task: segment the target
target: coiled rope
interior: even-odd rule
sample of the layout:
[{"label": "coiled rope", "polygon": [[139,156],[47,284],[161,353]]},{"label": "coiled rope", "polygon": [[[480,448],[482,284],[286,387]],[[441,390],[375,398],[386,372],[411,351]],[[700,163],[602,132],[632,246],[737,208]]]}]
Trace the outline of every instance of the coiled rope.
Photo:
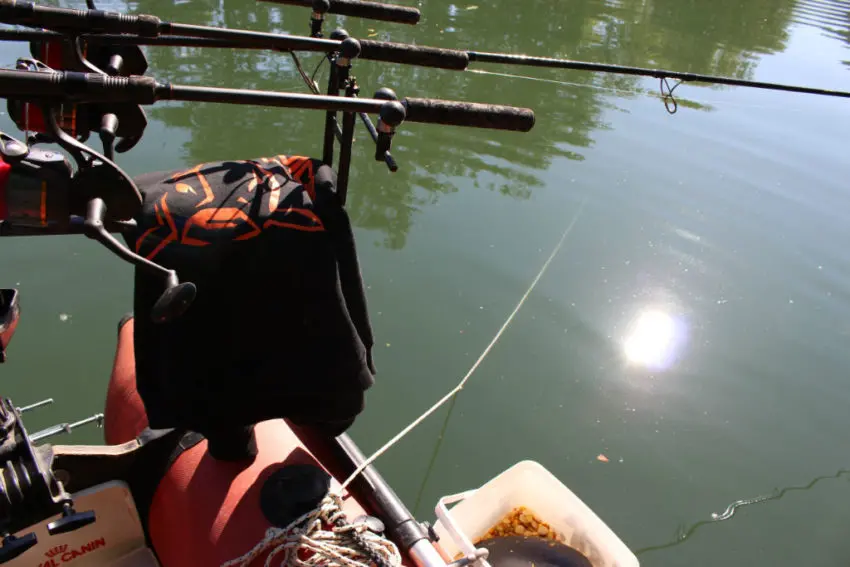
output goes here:
[{"label": "coiled rope", "polygon": [[393,542],[369,530],[365,522],[348,522],[342,508],[342,498],[333,489],[325,497],[317,508],[299,517],[284,528],[269,528],[264,538],[244,555],[224,563],[221,567],[243,567],[249,565],[267,550],[272,549],[263,564],[267,567],[281,554],[280,564],[295,567],[370,567],[375,564],[381,567],[401,567],[402,559],[398,549]]}]

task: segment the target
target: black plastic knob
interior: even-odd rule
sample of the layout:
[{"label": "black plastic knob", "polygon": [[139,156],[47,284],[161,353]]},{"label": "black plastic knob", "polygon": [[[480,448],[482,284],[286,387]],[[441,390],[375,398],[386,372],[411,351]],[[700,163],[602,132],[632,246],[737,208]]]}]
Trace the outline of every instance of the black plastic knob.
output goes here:
[{"label": "black plastic knob", "polygon": [[17,537],[9,535],[3,538],[0,548],[0,564],[5,563],[19,556],[38,543],[37,537],[35,533],[31,532],[23,536]]},{"label": "black plastic knob", "polygon": [[272,525],[283,528],[302,515],[316,508],[328,493],[330,488],[331,478],[326,471],[316,466],[305,464],[295,464],[282,467],[270,475],[263,485],[260,492],[260,507],[265,517]]},{"label": "black plastic knob", "polygon": [[170,321],[182,315],[191,305],[195,298],[197,291],[196,286],[190,282],[185,282],[174,285],[169,285],[154,305],[151,312],[151,317],[155,323],[162,323]]},{"label": "black plastic knob", "polygon": [[382,100],[397,101],[398,97],[394,90],[384,87],[375,92],[374,97],[376,99]]},{"label": "black plastic knob", "polygon": [[92,510],[84,512],[76,512],[70,513],[55,521],[48,524],[47,528],[49,535],[55,535],[70,532],[79,529],[96,521],[95,511]]},{"label": "black plastic knob", "polygon": [[339,53],[340,57],[346,59],[353,59],[359,56],[361,52],[361,46],[359,41],[355,38],[347,37],[342,42]]},{"label": "black plastic knob", "polygon": [[338,28],[331,32],[330,39],[337,41],[342,41],[349,37],[349,33],[344,28]]},{"label": "black plastic knob", "polygon": [[389,101],[384,103],[379,112],[380,121],[389,126],[395,127],[402,123],[406,116],[405,107],[400,103],[396,101]]}]

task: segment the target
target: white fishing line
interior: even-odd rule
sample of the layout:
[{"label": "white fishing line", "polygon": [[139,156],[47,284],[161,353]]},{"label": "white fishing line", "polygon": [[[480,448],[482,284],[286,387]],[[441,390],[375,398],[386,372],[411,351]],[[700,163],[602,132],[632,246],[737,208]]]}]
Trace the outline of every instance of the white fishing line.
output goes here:
[{"label": "white fishing line", "polygon": [[[578,83],[525,75],[489,71],[477,69],[466,69],[465,72],[484,75],[541,82],[559,85],[585,88],[631,96],[642,95],[660,98],[658,92],[649,89],[645,90],[638,90],[622,89],[587,83]],[[744,108],[787,111],[788,110],[801,111],[805,109],[784,105],[773,105],[751,104],[725,100],[701,99],[677,95],[676,98],[684,108],[684,102],[690,102],[708,105],[715,105],[732,106]],[[681,85],[696,84],[685,82]]]},{"label": "white fishing line", "polygon": [[341,490],[345,489],[360,473],[432,414],[461,390],[489,353],[504,333],[528,298],[561,248],[574,227],[587,201],[587,197],[585,197],[553,250],[513,310],[499,329],[493,338],[466,374],[455,387],[421,415],[398,433],[370,456],[342,483]]},{"label": "white fishing line", "polygon": [[614,87],[608,87],[584,83],[571,82],[517,74],[487,71],[478,69],[466,69],[465,71],[470,73],[508,78],[528,80],[553,84],[564,86],[571,86],[588,88],[613,92],[621,94],[627,94],[631,95],[646,94],[646,91],[640,91],[624,89],[618,89]]}]

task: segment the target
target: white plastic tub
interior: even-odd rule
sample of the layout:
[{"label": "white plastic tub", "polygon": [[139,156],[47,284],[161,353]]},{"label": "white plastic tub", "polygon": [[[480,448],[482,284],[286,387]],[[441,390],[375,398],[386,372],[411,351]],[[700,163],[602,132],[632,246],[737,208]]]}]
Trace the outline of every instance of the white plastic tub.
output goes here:
[{"label": "white plastic tub", "polygon": [[[436,509],[438,520],[435,525],[441,546],[452,559],[459,553],[468,554],[473,551],[472,541],[478,540],[515,508],[524,507],[556,531],[564,535],[566,544],[584,554],[595,567],[638,567],[639,563],[636,557],[605,523],[569,489],[541,465],[533,461],[522,461],[502,473],[477,490],[442,498]],[[453,502],[460,502],[449,511],[446,505]]]}]

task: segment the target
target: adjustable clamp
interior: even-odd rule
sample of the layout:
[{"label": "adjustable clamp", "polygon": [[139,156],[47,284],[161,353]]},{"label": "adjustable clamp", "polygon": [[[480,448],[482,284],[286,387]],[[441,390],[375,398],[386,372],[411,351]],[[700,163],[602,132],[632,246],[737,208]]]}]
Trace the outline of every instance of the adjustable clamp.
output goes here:
[{"label": "adjustable clamp", "polygon": [[376,128],[378,135],[376,142],[375,161],[385,161],[385,157],[391,148],[392,139],[395,133],[397,126],[403,122],[406,116],[406,111],[403,105],[398,101],[398,97],[392,89],[386,88],[382,88],[375,93],[374,98],[389,101],[380,108],[379,119]]},{"label": "adjustable clamp", "polygon": [[331,8],[330,0],[313,0],[312,5],[312,10],[310,22],[311,37],[319,38],[322,37],[322,27],[325,15]]}]

